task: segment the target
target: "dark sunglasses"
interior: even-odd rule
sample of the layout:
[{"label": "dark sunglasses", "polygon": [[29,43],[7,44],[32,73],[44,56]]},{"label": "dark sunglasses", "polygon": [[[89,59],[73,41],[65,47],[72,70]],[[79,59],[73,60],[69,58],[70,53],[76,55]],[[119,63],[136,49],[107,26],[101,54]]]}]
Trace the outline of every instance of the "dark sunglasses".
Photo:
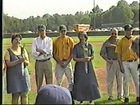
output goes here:
[{"label": "dark sunglasses", "polygon": [[117,33],[112,33],[112,35],[117,35]]},{"label": "dark sunglasses", "polygon": [[62,30],[59,32],[66,32],[66,30]]}]

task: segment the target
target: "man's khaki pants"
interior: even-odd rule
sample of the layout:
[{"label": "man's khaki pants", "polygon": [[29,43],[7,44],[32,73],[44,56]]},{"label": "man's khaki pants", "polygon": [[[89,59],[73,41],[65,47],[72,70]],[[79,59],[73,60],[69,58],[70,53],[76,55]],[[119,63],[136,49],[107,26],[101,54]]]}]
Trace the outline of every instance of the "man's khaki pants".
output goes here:
[{"label": "man's khaki pants", "polygon": [[107,62],[107,85],[108,97],[112,96],[112,89],[113,85],[114,77],[116,77],[117,89],[117,94],[120,99],[123,95],[123,76],[122,75],[124,74],[121,73],[119,65],[118,60],[112,60],[113,64],[112,62],[111,64]]},{"label": "man's khaki pants", "polygon": [[45,78],[46,84],[52,84],[53,80],[52,71],[52,65],[51,60],[48,60],[44,62],[36,61],[35,66],[35,76],[37,88],[37,93],[42,85],[43,81],[43,77],[45,74]]},{"label": "man's khaki pants", "polygon": [[67,78],[68,84],[69,84],[68,87],[71,92],[72,88],[72,67],[71,63],[68,64],[66,68],[60,67],[62,66],[58,63],[56,63],[55,73],[56,79],[56,84],[60,86],[61,84],[62,78],[64,74],[64,72]]},{"label": "man's khaki pants", "polygon": [[124,71],[124,79],[123,83],[124,87],[124,97],[128,97],[129,95],[129,86],[128,86],[130,79],[130,73],[133,79],[134,85],[135,83],[135,88],[137,97],[139,97],[139,84],[138,71],[137,66],[138,68],[138,62],[136,61],[132,62],[121,62],[123,63]]}]

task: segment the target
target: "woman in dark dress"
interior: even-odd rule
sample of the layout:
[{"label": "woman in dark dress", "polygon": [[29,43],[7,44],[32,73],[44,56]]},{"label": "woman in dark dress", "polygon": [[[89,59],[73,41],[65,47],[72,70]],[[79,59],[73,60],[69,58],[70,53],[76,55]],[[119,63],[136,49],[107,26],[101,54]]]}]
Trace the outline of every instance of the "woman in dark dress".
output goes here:
[{"label": "woman in dark dress", "polygon": [[75,62],[74,75],[74,79],[73,92],[73,96],[74,100],[80,101],[81,104],[84,101],[89,101],[91,104],[92,100],[95,100],[100,98],[100,93],[98,87],[98,85],[95,73],[93,68],[92,61],[94,57],[93,54],[94,52],[91,44],[87,43],[88,37],[86,32],[79,32],[78,37],[80,42],[75,45],[73,51],[73,59],[76,63]]},{"label": "woman in dark dress", "polygon": [[12,94],[12,100],[11,104],[16,105],[18,105],[19,103],[19,98],[20,100],[20,104],[21,104],[25,105],[28,104],[28,93],[30,89],[30,80],[28,70],[26,66],[28,66],[29,62],[28,54],[26,50],[25,50],[23,46],[22,48],[20,42],[21,44],[22,36],[19,34],[14,34],[16,35],[12,35],[11,42],[11,47],[6,50],[4,59],[7,67],[6,72],[7,91],[8,94]]}]

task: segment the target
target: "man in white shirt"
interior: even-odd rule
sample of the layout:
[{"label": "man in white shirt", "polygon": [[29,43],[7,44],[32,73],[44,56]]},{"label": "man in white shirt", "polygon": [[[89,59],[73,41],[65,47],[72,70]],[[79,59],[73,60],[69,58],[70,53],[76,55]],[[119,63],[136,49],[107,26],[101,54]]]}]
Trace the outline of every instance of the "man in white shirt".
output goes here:
[{"label": "man in white shirt", "polygon": [[46,27],[43,25],[39,25],[38,27],[38,31],[39,37],[35,38],[32,44],[32,54],[36,61],[35,64],[35,76],[37,88],[37,93],[42,85],[43,81],[43,75],[45,75],[46,84],[52,84],[53,80],[51,79],[53,79],[52,74],[52,65],[51,61],[52,55],[53,43],[51,38],[47,36],[46,35]]}]

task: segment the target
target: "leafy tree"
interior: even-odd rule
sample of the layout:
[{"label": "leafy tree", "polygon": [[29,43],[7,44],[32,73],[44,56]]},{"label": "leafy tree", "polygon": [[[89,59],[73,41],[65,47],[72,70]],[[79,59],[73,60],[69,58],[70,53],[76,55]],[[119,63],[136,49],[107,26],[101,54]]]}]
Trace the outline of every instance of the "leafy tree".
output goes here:
[{"label": "leafy tree", "polygon": [[132,24],[133,22],[134,12],[133,14],[132,10],[128,4],[125,0],[120,0],[117,5],[117,6],[121,11],[122,15],[123,13],[121,20],[122,18],[121,22],[122,20],[126,23]]},{"label": "leafy tree", "polygon": [[81,24],[90,24],[91,20],[91,19],[88,15],[87,17],[83,17],[80,21]]},{"label": "leafy tree", "polygon": [[37,27],[39,24],[43,24],[46,25],[48,30],[52,30],[53,31],[58,30],[58,26],[62,24],[66,25],[68,28],[68,30],[71,30],[73,24],[90,24],[91,26],[91,28],[102,28],[103,23],[104,24],[123,23],[129,23],[134,25],[138,23],[139,21],[139,13],[140,7],[139,9],[140,4],[136,1],[134,1],[130,4],[126,3],[128,2],[124,0],[120,0],[119,2],[118,0],[117,6],[112,5],[108,10],[104,11],[97,5],[90,11],[84,11],[86,12],[81,11],[77,11],[74,15],[70,14],[65,14],[59,15],[58,13],[51,15],[47,13],[42,16],[36,16],[38,17],[31,16],[25,19],[20,19],[13,17],[8,16],[8,14],[3,13],[3,33],[13,33],[18,32],[23,33],[21,32],[31,31],[35,32],[37,31]]},{"label": "leafy tree", "polygon": [[133,22],[133,24],[137,24],[135,23],[139,22],[139,13],[140,9],[139,4],[137,1],[133,1],[130,5],[131,8],[133,13],[134,13]]}]

